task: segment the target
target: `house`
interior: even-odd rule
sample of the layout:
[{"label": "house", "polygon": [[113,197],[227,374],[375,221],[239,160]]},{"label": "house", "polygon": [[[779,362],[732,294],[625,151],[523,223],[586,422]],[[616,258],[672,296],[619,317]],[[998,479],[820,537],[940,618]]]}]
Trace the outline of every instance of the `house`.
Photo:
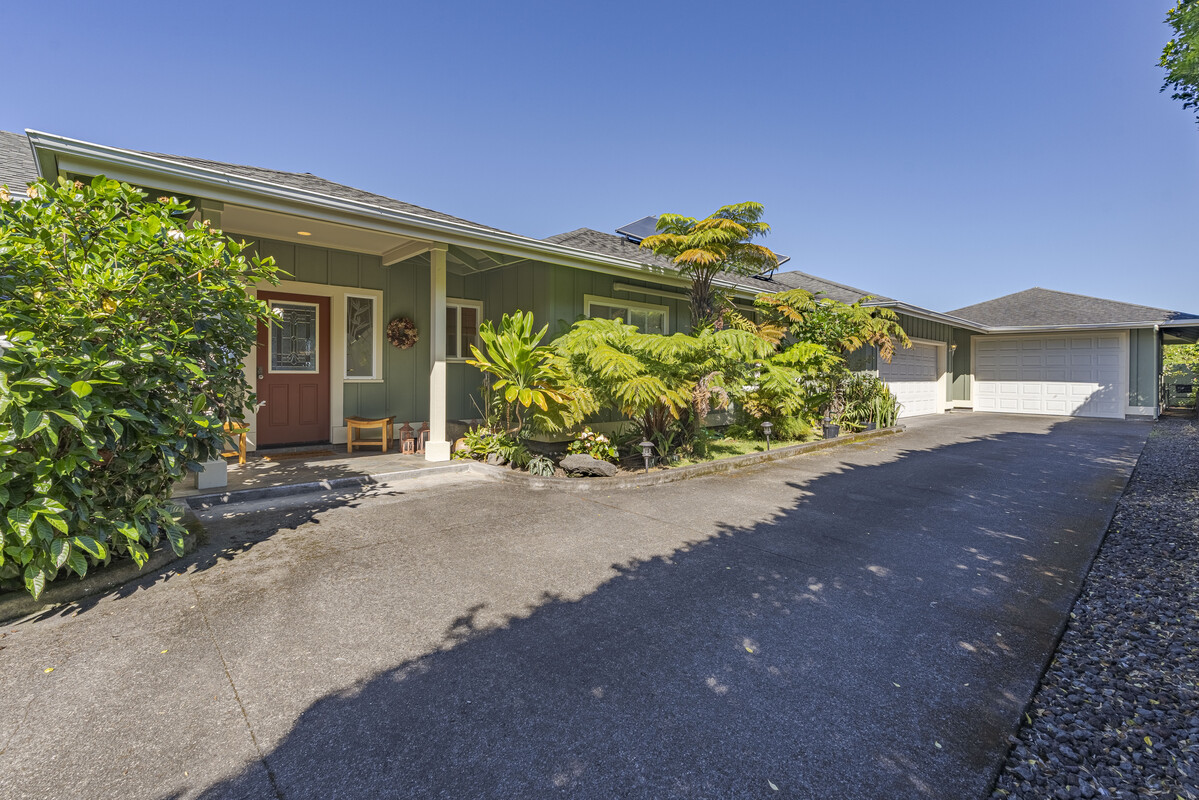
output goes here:
[{"label": "house", "polygon": [[[274,260],[290,277],[279,286],[257,286],[259,296],[276,308],[281,320],[246,363],[247,376],[265,405],[248,421],[253,447],[346,441],[345,416],[394,416],[401,421],[429,421],[428,459],[445,460],[462,421],[478,418],[479,373],[465,363],[481,322],[524,308],[556,333],[585,316],[622,317],[646,331],[670,333],[689,329],[689,286],[670,261],[637,246],[646,224],[610,234],[584,228],[538,240],[340,184],[316,176],[107,146],[29,130],[24,134],[0,133],[0,182],[15,189],[35,177],[87,178],[99,174],[191,200],[200,217]],[[744,309],[758,293],[800,287],[847,303],[869,295],[868,303],[893,308],[915,344],[885,364],[872,351],[854,354],[857,369],[877,370],[899,396],[905,417],[955,409],[1117,417],[1158,414],[1162,343],[1199,340],[1199,316],[1035,289],[943,314],[794,270],[755,277],[723,276],[718,283]],[[421,336],[411,349],[396,349],[384,337],[388,322],[403,317],[413,320]]]}]

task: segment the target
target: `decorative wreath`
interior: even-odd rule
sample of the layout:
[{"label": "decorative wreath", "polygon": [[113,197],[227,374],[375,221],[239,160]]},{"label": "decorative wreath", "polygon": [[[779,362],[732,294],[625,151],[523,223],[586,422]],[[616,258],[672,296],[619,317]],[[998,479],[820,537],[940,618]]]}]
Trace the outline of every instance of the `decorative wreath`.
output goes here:
[{"label": "decorative wreath", "polygon": [[409,317],[398,317],[390,322],[387,327],[387,336],[390,343],[400,349],[407,349],[413,347],[419,340],[419,333],[416,325]]}]

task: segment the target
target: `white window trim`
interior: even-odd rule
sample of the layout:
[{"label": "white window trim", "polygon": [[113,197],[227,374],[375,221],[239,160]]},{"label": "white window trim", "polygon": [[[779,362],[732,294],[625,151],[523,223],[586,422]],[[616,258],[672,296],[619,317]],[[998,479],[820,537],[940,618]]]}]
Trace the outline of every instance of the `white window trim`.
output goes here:
[{"label": "white window trim", "polygon": [[311,370],[286,370],[274,368],[274,352],[273,348],[274,340],[273,332],[274,320],[268,328],[267,344],[268,348],[267,372],[271,374],[285,374],[314,375],[320,373],[320,335],[321,327],[320,304],[294,300],[272,299],[268,301],[273,313],[276,304],[285,305],[310,307],[314,310],[315,318],[314,345],[314,362],[315,368]]},{"label": "white window trim", "polygon": [[[348,364],[345,360],[348,355],[348,341],[343,338],[343,347],[346,351],[343,355],[343,379],[348,382],[378,381],[381,376],[380,365],[382,348],[381,301],[379,295],[356,292],[347,292],[343,295],[342,306],[342,319],[348,322],[348,312],[349,298],[367,299],[372,301],[373,315],[372,340],[372,368],[370,376],[352,376],[348,374]],[[348,331],[343,331],[343,336],[348,336]]]},{"label": "white window trim", "polygon": [[[483,301],[457,298],[446,298],[446,308],[454,307],[459,310],[463,307],[473,308],[477,311],[476,323],[480,327],[484,320],[484,308]],[[462,363],[474,357],[467,346],[465,354],[458,356],[454,356],[447,354],[446,361],[452,363]],[[463,347],[461,313],[456,314],[457,326],[456,342],[461,353]]]},{"label": "white window trim", "polygon": [[[584,294],[584,316],[591,319],[591,308],[593,304],[649,311],[662,312],[664,316],[664,331],[667,335],[672,330],[669,306],[645,303],[631,300]],[[624,322],[628,324],[627,318]]]}]

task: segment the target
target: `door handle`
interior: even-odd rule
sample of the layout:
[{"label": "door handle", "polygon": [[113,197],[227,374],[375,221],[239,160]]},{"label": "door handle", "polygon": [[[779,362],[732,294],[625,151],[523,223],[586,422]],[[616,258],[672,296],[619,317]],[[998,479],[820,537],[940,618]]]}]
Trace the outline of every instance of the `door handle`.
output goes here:
[{"label": "door handle", "polygon": [[264,377],[264,371],[262,367],[258,365],[257,372],[257,379],[261,381]]}]

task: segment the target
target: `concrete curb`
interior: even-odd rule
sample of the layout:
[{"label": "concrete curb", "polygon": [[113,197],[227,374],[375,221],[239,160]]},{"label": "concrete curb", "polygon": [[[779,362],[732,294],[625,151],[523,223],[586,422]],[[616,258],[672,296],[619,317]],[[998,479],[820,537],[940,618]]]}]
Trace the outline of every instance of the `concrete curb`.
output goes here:
[{"label": "concrete curb", "polygon": [[[69,579],[52,583],[37,600],[23,590],[10,592],[0,596],[0,624],[33,615],[55,607],[77,601],[85,597],[104,592],[136,579],[153,573],[182,557],[174,552],[169,543],[163,542],[151,555],[146,564],[140,568],[131,560],[123,560],[89,572],[84,578],[73,581]],[[190,508],[184,506],[183,524],[189,529],[184,538],[184,555],[194,552],[204,532],[203,526]]]},{"label": "concrete curb", "polygon": [[331,479],[276,486],[219,492],[176,498],[177,502],[185,503],[191,507],[201,509],[219,505],[246,502],[318,492],[360,488],[386,482],[424,477],[438,474],[471,472],[481,465],[474,462],[459,461],[437,466]]},{"label": "concrete curb", "polygon": [[735,470],[785,459],[812,452],[897,434],[906,430],[903,425],[857,433],[830,439],[776,448],[767,452],[755,453],[664,470],[650,474],[609,478],[552,478],[535,476],[502,467],[472,462],[475,468],[504,481],[535,489],[563,489],[571,491],[607,491],[638,488],[663,484]]}]

